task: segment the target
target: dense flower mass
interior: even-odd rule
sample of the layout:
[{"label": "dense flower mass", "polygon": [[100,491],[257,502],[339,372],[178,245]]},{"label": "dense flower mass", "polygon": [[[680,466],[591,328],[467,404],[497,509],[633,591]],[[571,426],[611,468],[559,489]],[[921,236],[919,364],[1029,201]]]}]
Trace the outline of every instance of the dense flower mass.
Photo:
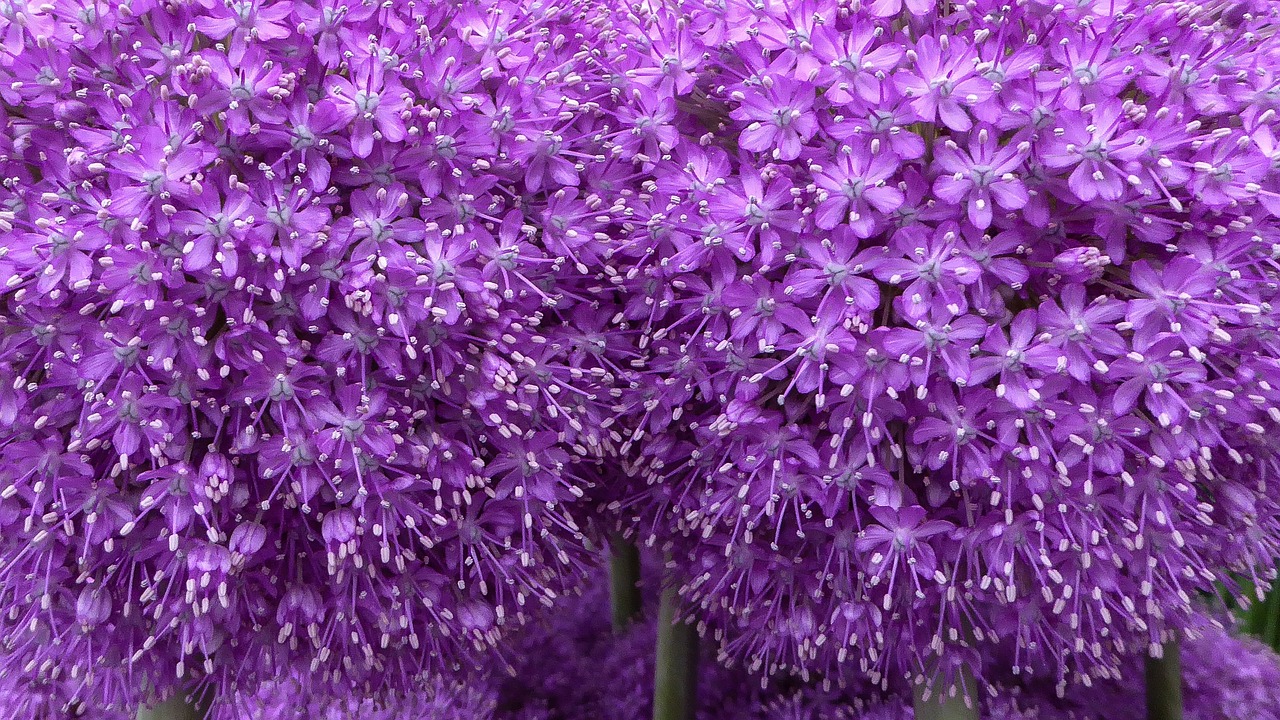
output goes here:
[{"label": "dense flower mass", "polygon": [[[255,693],[238,696],[222,703],[212,712],[209,720],[498,720],[495,690],[489,683],[454,683],[435,680],[426,687],[394,696],[393,700],[363,697],[357,693],[344,696],[322,693],[313,695],[311,680],[294,678],[262,685]],[[527,713],[510,720],[551,720],[539,714]]]},{"label": "dense flower mass", "polygon": [[1262,1],[645,0],[387,0],[53,0],[0,6],[0,674],[109,711],[178,685],[211,684],[226,698],[290,677],[365,693],[414,687],[423,671],[450,671],[576,582],[590,517],[601,509],[670,555],[699,624],[752,671],[815,673],[838,684],[923,678],[939,662],[982,668],[980,646],[1011,648],[1016,671],[1091,682],[1116,676],[1133,652],[1159,647],[1190,622],[1194,596],[1242,576],[1265,589],[1280,551],[1280,508],[1271,489],[1280,470],[1280,78],[1280,6]]},{"label": "dense flower mass", "polygon": [[[570,598],[520,631],[506,648],[517,674],[458,684],[436,680],[389,703],[354,694],[337,698],[309,695],[310,682],[302,677],[269,684],[217,707],[213,720],[600,720],[646,720],[651,717],[655,624],[651,616],[619,636],[610,631],[604,583],[594,582],[583,596]],[[700,666],[698,720],[913,720],[908,688],[900,682],[887,693],[869,692],[865,685],[840,689],[788,679],[761,684],[742,668],[725,669],[707,661]],[[1196,617],[1197,638],[1182,645],[1187,720],[1276,720],[1280,715],[1280,658],[1257,641],[1239,638],[1217,627],[1210,617]],[[1066,697],[1058,697],[1051,683],[1021,681],[1007,677],[1005,657],[989,656],[988,663],[1004,676],[998,696],[982,702],[982,717],[994,720],[1142,720],[1146,717],[1140,659],[1131,656],[1123,665],[1124,679],[1068,688]],[[0,700],[5,708],[18,707],[23,720],[65,720],[69,716],[30,688],[17,693],[0,678]],[[125,720],[129,716],[86,708],[82,720]]]},{"label": "dense flower mass", "polygon": [[[687,564],[683,593],[732,658],[762,671],[860,669],[874,678],[923,677],[938,660],[977,663],[977,646],[1014,641],[1018,670],[1052,667],[1063,681],[1113,676],[1126,652],[1155,650],[1182,627],[1196,595],[1236,572],[1269,580],[1280,534],[1274,486],[1280,466],[1280,353],[1277,260],[1280,255],[1276,4],[1259,2],[906,2],[755,2],[626,4],[614,12],[612,71],[643,107],[657,109],[619,148],[652,174],[610,259],[627,289],[625,320],[644,356],[627,445],[638,483],[611,500],[644,539],[666,544]],[[659,148],[634,154],[642,137]]]},{"label": "dense flower mass", "polygon": [[177,683],[212,683],[225,695],[302,670],[335,687],[394,688],[493,644],[501,629],[574,583],[584,531],[578,500],[617,437],[610,428],[614,363],[590,268],[601,266],[599,238],[621,218],[615,196],[634,172],[629,158],[616,161],[605,113],[625,114],[594,56],[601,54],[591,3],[218,1],[57,2],[5,4],[0,16],[0,441],[0,675],[69,689],[98,709],[121,708]]}]

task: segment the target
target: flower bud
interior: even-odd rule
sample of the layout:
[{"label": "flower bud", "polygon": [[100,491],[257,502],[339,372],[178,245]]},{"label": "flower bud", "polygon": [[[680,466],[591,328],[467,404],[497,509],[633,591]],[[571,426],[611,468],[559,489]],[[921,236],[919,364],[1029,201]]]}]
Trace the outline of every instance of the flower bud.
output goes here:
[{"label": "flower bud", "polygon": [[203,545],[192,550],[188,556],[188,568],[193,574],[214,573],[225,573],[230,569],[231,559],[227,548],[211,543],[204,543]]},{"label": "flower bud", "polygon": [[469,630],[484,632],[492,628],[495,623],[495,617],[494,610],[488,605],[477,603],[469,603],[457,608],[457,618],[463,627]]},{"label": "flower bud", "polygon": [[356,516],[350,509],[341,508],[328,513],[325,517],[322,524],[322,534],[326,542],[330,544],[339,544],[347,542],[355,536],[356,526]]},{"label": "flower bud", "polygon": [[1071,282],[1088,282],[1101,277],[1104,268],[1111,263],[1110,257],[1101,253],[1096,247],[1080,247],[1065,251],[1056,256],[1053,261],[1054,269],[1065,279]]},{"label": "flower bud", "polygon": [[262,548],[265,543],[267,534],[265,527],[260,524],[252,522],[240,524],[232,533],[229,544],[230,549],[233,553],[243,556],[248,556],[252,555]]},{"label": "flower bud", "polygon": [[108,593],[97,587],[86,587],[81,591],[76,603],[76,619],[83,629],[87,630],[104,622],[110,614],[112,607],[111,597]]}]

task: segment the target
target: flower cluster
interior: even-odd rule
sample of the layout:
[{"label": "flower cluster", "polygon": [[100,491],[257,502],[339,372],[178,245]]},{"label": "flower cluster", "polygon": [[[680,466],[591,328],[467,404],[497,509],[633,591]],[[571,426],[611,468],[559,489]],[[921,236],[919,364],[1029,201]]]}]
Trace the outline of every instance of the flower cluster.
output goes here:
[{"label": "flower cluster", "polygon": [[616,160],[611,117],[629,112],[596,58],[602,43],[593,2],[344,2],[327,0],[67,1],[6,3],[0,13],[0,578],[1,673],[70,688],[97,709],[124,707],[179,683],[212,683],[224,694],[303,671],[338,687],[395,688],[425,671],[451,667],[495,642],[501,630],[576,582],[584,530],[578,501],[621,436],[611,426],[617,343],[602,332],[611,312],[597,297],[604,236],[622,226],[618,198],[636,173],[630,159]]},{"label": "flower cluster", "polygon": [[[488,690],[497,711],[476,713],[486,720],[593,720],[597,718],[644,720],[650,717],[656,628],[652,613],[622,635],[613,635],[608,624],[606,586],[598,578],[581,597],[570,597],[544,618],[523,627],[510,648],[517,673],[509,679],[496,679]],[[912,720],[911,689],[906,683],[894,683],[886,694],[855,682],[843,689],[821,682],[800,683],[794,678],[779,678],[764,684],[742,668],[718,668],[709,654],[700,668],[698,720]],[[1221,627],[1215,616],[1197,615],[1189,621],[1197,637],[1183,644],[1185,716],[1190,720],[1274,720],[1280,716],[1280,658],[1255,640],[1238,638]],[[997,696],[984,698],[980,716],[994,720],[1141,720],[1146,717],[1141,659],[1133,654],[1122,662],[1122,679],[1070,687],[1060,698],[1053,683],[1010,676],[1003,653],[986,657],[990,676],[999,675]],[[434,691],[439,715],[403,712],[387,720],[452,719],[445,707],[475,707],[475,695]],[[293,714],[267,715],[268,720],[296,720]],[[325,720],[348,720],[348,715]]]},{"label": "flower cluster", "polygon": [[[424,687],[415,687],[407,692],[376,698],[356,693],[329,693],[316,684],[317,677],[297,674],[292,677],[264,683],[253,690],[243,688],[236,694],[223,697],[209,712],[207,720],[496,720],[496,696],[493,687],[469,677],[462,683],[458,677],[446,681],[438,676]],[[29,720],[131,720],[135,715],[128,712],[103,709],[75,699],[76,691],[74,684],[64,683],[39,688],[31,683],[14,683],[15,677],[0,678],[0,702],[4,703],[6,718]],[[514,716],[503,715],[500,720],[544,720],[542,716],[526,713]]]},{"label": "flower cluster", "polygon": [[[609,628],[607,585],[597,576],[582,596],[570,596],[508,637],[505,652],[517,672],[512,677],[438,677],[389,701],[354,694],[316,694],[315,677],[302,673],[241,692],[215,708],[212,720],[589,720],[605,717],[621,720],[646,720],[650,715],[656,627],[652,613],[619,636]],[[869,691],[864,684],[841,689],[784,678],[763,684],[741,668],[726,669],[705,661],[699,668],[700,720],[911,720],[910,688],[897,682],[888,694]],[[1182,645],[1186,717],[1190,720],[1276,720],[1280,715],[1280,658],[1257,641],[1234,637],[1209,615],[1193,619],[1198,636]],[[1001,677],[1000,696],[984,700],[981,716],[995,720],[1142,720],[1145,716],[1141,662],[1136,656],[1126,659],[1123,679],[1070,688],[1059,698],[1051,682],[1008,677],[1005,658],[995,654],[986,659]],[[0,677],[0,704],[25,720],[124,720],[132,716],[79,704],[69,712],[61,708],[75,687],[68,685],[42,687],[14,684],[14,675]]]},{"label": "flower cluster", "polygon": [[979,645],[1011,646],[1014,669],[1094,682],[1189,625],[1195,595],[1240,576],[1265,589],[1280,551],[1280,504],[1269,490],[1280,470],[1280,37],[1280,7],[1264,0],[1096,0],[1063,5],[1047,0],[408,1],[300,0],[53,0],[0,7],[0,671],[113,710],[178,685],[213,684],[226,697],[290,676],[366,693],[409,688],[424,671],[451,671],[577,582],[590,517],[599,511],[666,551],[682,572],[682,593],[727,658],[767,673],[920,680],[942,661],[981,667]]},{"label": "flower cluster", "polygon": [[978,646],[998,639],[1015,643],[1014,667],[1029,672],[1047,660],[1063,682],[1112,676],[1127,653],[1160,646],[1182,627],[1195,597],[1235,571],[1269,581],[1280,538],[1274,483],[1280,470],[1280,219],[1277,5],[1259,2],[996,2],[725,1],[618,5],[610,68],[648,113],[621,150],[653,177],[628,207],[633,220],[609,257],[628,290],[620,328],[637,336],[638,369],[624,447],[636,483],[607,499],[641,538],[667,546],[687,570],[682,591],[731,659],[763,672],[860,670],[874,679],[922,678],[940,655],[978,666]]},{"label": "flower cluster", "polygon": [[[313,693],[312,678],[300,675],[286,680],[263,684],[252,694],[242,694],[222,703],[210,712],[211,720],[496,720],[496,694],[489,684],[468,679],[465,683],[436,677],[425,687],[415,688],[408,692],[376,699],[356,694]],[[544,720],[541,715],[525,714],[510,720]]]}]

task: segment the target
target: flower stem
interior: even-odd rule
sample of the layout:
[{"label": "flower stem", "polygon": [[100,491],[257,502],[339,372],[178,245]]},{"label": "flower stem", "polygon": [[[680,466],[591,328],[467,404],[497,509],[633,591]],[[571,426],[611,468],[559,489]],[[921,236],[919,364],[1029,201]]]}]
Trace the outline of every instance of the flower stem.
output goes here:
[{"label": "flower stem", "polygon": [[621,634],[641,614],[642,600],[639,585],[641,568],[639,551],[635,544],[627,540],[618,532],[611,537],[610,573],[612,624],[615,634]]},{"label": "flower stem", "polygon": [[1259,635],[1266,644],[1274,649],[1280,648],[1280,587],[1273,587],[1268,594],[1264,605],[1263,618],[1259,628]]},{"label": "flower stem", "polygon": [[1178,642],[1174,640],[1163,644],[1161,657],[1148,656],[1145,661],[1145,676],[1147,711],[1147,720],[1183,720],[1183,710],[1180,659],[1180,654]]},{"label": "flower stem", "polygon": [[654,692],[653,720],[691,720],[695,716],[698,646],[698,637],[693,625],[677,620],[678,597],[675,587],[668,587],[663,592],[659,610]]},{"label": "flower stem", "polygon": [[959,684],[946,685],[944,675],[940,672],[936,673],[932,680],[916,685],[914,689],[913,709],[915,720],[979,720],[978,698],[972,695],[978,687],[972,673],[966,666],[962,668],[955,681]]}]

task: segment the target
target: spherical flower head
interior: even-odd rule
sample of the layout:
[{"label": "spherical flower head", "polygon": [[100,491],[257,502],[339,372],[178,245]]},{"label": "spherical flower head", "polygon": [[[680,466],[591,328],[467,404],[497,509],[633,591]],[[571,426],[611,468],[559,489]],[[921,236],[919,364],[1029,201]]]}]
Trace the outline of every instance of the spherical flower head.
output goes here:
[{"label": "spherical flower head", "polygon": [[[612,114],[637,108],[605,91],[613,77],[590,58],[602,47],[598,10],[587,3],[535,8],[502,0],[466,7],[439,1],[346,8],[326,1],[254,1],[230,3],[15,6],[0,13],[0,167],[0,598],[5,604],[0,674],[37,686],[72,688],[68,698],[110,712],[191,688],[214,686],[223,700],[286,676],[376,696],[417,686],[419,675],[484,664],[505,631],[577,584],[586,554],[587,492],[623,435],[614,427],[617,386],[626,384],[625,336],[610,332],[621,294],[603,273],[604,242],[632,220],[620,198],[641,194],[644,180],[612,154]],[[636,130],[663,121],[673,108],[662,103],[631,119]],[[660,155],[672,132],[658,128],[635,148]]]},{"label": "spherical flower head", "polygon": [[631,295],[613,322],[638,375],[619,400],[628,442],[618,448],[631,482],[610,490],[607,506],[640,538],[673,554],[686,609],[720,645],[723,657],[759,672],[922,679],[923,667],[981,667],[981,649],[1008,639],[1015,667],[1081,683],[1114,677],[1133,652],[1153,650],[1188,630],[1195,596],[1240,575],[1270,581],[1280,528],[1265,479],[1280,468],[1278,430],[1274,247],[1280,239],[1275,102],[1268,89],[1279,57],[1275,8],[1247,3],[1134,3],[1072,6],[878,2],[852,7],[818,1],[613,9],[615,93],[676,110],[659,160],[616,145],[648,179],[645,193],[625,200],[634,223],[610,242],[605,273]]}]

